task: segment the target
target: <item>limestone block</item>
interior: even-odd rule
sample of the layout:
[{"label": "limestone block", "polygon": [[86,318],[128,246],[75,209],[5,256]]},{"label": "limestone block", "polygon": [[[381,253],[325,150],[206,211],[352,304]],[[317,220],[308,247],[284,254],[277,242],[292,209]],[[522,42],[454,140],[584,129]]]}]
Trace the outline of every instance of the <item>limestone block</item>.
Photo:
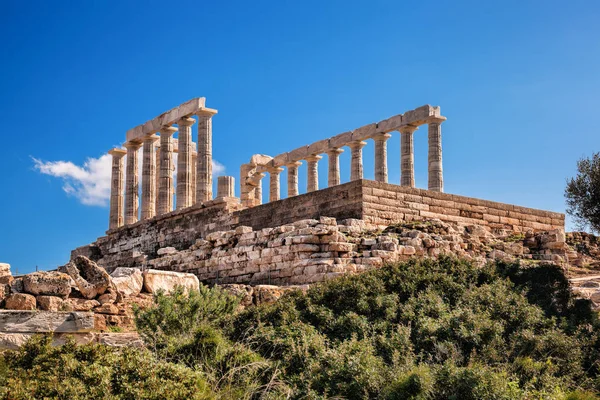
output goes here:
[{"label": "limestone block", "polygon": [[37,304],[37,308],[41,310],[48,311],[59,311],[63,310],[64,305],[65,301],[61,298],[56,296],[41,295],[36,297]]},{"label": "limestone block", "polygon": [[[13,293],[6,297],[5,302],[5,308],[9,310],[36,310],[36,298],[30,294],[20,293]],[[0,330],[2,325],[0,320]]]},{"label": "limestone block", "polygon": [[186,273],[181,273],[172,271],[152,270],[146,270],[143,275],[144,277],[144,287],[147,292],[152,293],[157,293],[160,289],[166,293],[172,292],[177,286],[181,286],[187,290],[199,290],[199,280],[194,274]]},{"label": "limestone block", "polygon": [[0,276],[6,276],[11,275],[10,268],[10,264],[6,263],[0,263]]},{"label": "limestone block", "polygon": [[67,310],[72,311],[89,311],[96,307],[100,305],[100,302],[96,300],[92,300],[76,298],[70,298],[66,300],[64,305]]},{"label": "limestone block", "polygon": [[93,311],[100,314],[118,315],[119,313],[119,308],[115,305],[111,303],[106,303],[94,308],[94,310]]},{"label": "limestone block", "polygon": [[22,277],[24,290],[26,292],[35,295],[39,295],[62,296],[66,298],[71,292],[71,278],[67,274],[55,271],[49,272],[37,272],[26,275]]},{"label": "limestone block", "polygon": [[21,278],[16,278],[9,284],[10,288],[10,292],[13,293],[22,293],[24,290],[23,283],[23,279]]},{"label": "limestone block", "polygon": [[352,132],[345,132],[340,134],[339,134],[329,139],[329,146],[333,148],[339,148],[348,145],[352,140]]},{"label": "limestone block", "polygon": [[256,154],[251,157],[250,164],[255,165],[262,166],[266,166],[273,158],[273,157],[266,155],[260,154]]},{"label": "limestone block", "polygon": [[[0,332],[0,350],[17,350],[37,333],[6,333]],[[77,334],[54,334],[52,337],[52,345],[57,346],[64,345],[69,340],[74,340],[76,344],[81,345],[91,343],[95,341],[95,333],[79,333]]]},{"label": "limestone block", "polygon": [[290,161],[297,161],[305,159],[309,154],[308,151],[308,146],[303,146],[301,147],[293,150],[289,152],[288,153],[288,157]]},{"label": "limestone block", "polygon": [[10,288],[8,285],[4,284],[0,284],[0,305],[2,302],[9,293],[10,289]]},{"label": "limestone block", "polygon": [[70,332],[90,332],[94,327],[94,320],[93,313],[73,312],[30,311],[0,310],[0,331],[6,332],[25,333],[34,333],[53,332],[61,333]]},{"label": "limestone block", "polygon": [[98,343],[113,347],[132,347],[141,348],[145,346],[142,340],[136,332],[129,332],[127,333],[101,333],[97,335]]},{"label": "limestone block", "polygon": [[353,131],[352,137],[352,141],[360,141],[371,138],[373,136],[377,133],[378,133],[377,125],[376,123],[372,123],[367,125],[366,125],[359,128]]},{"label": "limestone block", "polygon": [[329,139],[325,139],[314,143],[308,146],[307,151],[308,154],[318,154],[325,153],[329,148]]},{"label": "limestone block", "polygon": [[106,292],[106,291],[111,285],[110,275],[101,267],[100,267],[94,262],[84,256],[77,256],[76,258],[68,263],[63,267],[58,269],[67,273],[75,282],[79,291],[85,298],[92,299]]},{"label": "limestone block", "polygon": [[157,255],[161,256],[166,255],[174,254],[178,252],[177,251],[174,247],[164,247],[166,248],[162,248],[157,251]]},{"label": "limestone block", "polygon": [[399,114],[377,123],[377,131],[382,132],[391,132],[397,130],[402,125],[403,119],[403,115]]},{"label": "limestone block", "polygon": [[136,268],[126,268],[120,267],[111,272],[111,278],[117,289],[124,297],[134,296],[140,293],[143,287],[143,277],[141,271]]}]

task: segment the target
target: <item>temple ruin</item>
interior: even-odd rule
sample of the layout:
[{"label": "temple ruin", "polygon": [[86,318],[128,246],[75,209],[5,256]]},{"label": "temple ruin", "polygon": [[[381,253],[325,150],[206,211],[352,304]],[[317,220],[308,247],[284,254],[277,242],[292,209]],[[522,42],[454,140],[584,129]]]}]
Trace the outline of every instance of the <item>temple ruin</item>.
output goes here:
[{"label": "temple ruin", "polygon": [[[511,235],[547,235],[530,246],[534,254],[525,251],[520,256],[557,262],[565,261],[564,240],[564,214],[444,193],[441,125],[445,120],[438,107],[426,105],[275,156],[253,155],[248,163],[240,165],[239,198],[235,196],[234,177],[218,176],[216,197],[212,192],[212,120],[218,110],[205,107],[205,98],[195,98],[128,131],[124,148],[112,148],[112,177],[109,228],[105,235],[93,243],[74,250],[71,256],[86,255],[110,271],[118,267],[152,268],[193,272],[203,281],[250,283],[261,281],[266,274],[279,284],[314,282],[335,274],[354,271],[380,265],[388,260],[417,255],[434,256],[446,252],[469,257],[488,257],[491,251],[485,246],[475,249],[470,241],[475,235],[505,238]],[[432,236],[435,243],[429,247],[408,237],[398,237],[390,242],[384,235],[373,240],[356,236],[357,226],[372,236],[393,225],[431,221],[444,224],[447,235]],[[428,125],[428,189],[415,189],[413,135],[421,125]],[[398,132],[401,136],[401,185],[388,183],[387,140]],[[363,179],[363,149],[369,141],[373,141],[375,181]],[[343,183],[340,178],[340,155],[346,147],[351,152],[350,181]],[[328,162],[328,188],[319,188],[318,165],[326,153]],[[305,163],[307,170],[306,193],[300,194],[299,169]],[[269,201],[263,205],[262,182],[269,174]],[[281,196],[280,176],[287,169],[287,196]],[[143,153],[141,187],[137,164],[140,148]],[[178,154],[175,180],[174,152]]]}]

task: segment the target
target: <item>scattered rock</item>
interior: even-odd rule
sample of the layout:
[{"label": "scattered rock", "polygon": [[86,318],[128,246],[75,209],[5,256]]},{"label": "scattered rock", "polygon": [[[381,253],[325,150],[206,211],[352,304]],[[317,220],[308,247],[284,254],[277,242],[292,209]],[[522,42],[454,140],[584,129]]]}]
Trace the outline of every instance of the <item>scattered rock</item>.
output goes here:
[{"label": "scattered rock", "polygon": [[0,284],[0,305],[2,302],[9,293],[10,289],[8,285],[2,284]]},{"label": "scattered rock", "polygon": [[24,292],[23,281],[23,279],[21,278],[16,278],[10,282],[10,292],[13,293],[20,293]]},{"label": "scattered rock", "polygon": [[140,293],[143,287],[143,277],[141,271],[135,268],[127,268],[119,267],[112,272],[111,277],[117,289],[123,296],[127,297],[134,296]]},{"label": "scattered rock", "polygon": [[[93,313],[73,312],[28,311],[0,310],[0,325],[2,331],[18,333],[31,333],[33,332],[42,333],[90,332],[94,327],[94,320]],[[35,297],[30,295],[24,295],[32,297],[35,302]]]},{"label": "scattered rock", "polygon": [[69,311],[89,311],[96,307],[101,305],[98,301],[94,300],[75,298],[70,298],[66,301],[65,306]]},{"label": "scattered rock", "polygon": [[104,314],[115,315],[119,314],[119,308],[115,305],[110,303],[106,303],[94,308],[94,310],[93,311],[97,313]]},{"label": "scattered rock", "polygon": [[37,295],[61,296],[65,298],[71,293],[71,288],[70,277],[66,274],[55,271],[49,272],[36,272],[22,276],[24,292]]},{"label": "scattered rock", "polygon": [[146,291],[154,294],[161,290],[167,293],[171,293],[177,286],[181,286],[187,290],[199,290],[199,280],[194,274],[186,273],[181,273],[172,271],[154,270],[146,270],[143,275],[144,279],[144,287]]},{"label": "scattered rock", "polygon": [[0,277],[4,276],[8,276],[11,275],[10,268],[10,264],[4,263],[0,263]]},{"label": "scattered rock", "polygon": [[108,290],[110,291],[98,297],[98,301],[100,304],[104,304],[111,303],[111,304],[115,303],[117,299],[117,295],[116,292]]},{"label": "scattered rock", "polygon": [[65,305],[65,301],[61,298],[56,296],[41,295],[36,297],[37,306],[40,310],[51,311],[62,311]]},{"label": "scattered rock", "polygon": [[64,270],[75,282],[80,293],[87,299],[93,299],[102,294],[111,286],[111,282],[110,275],[102,268],[95,263],[84,256],[78,256],[59,270]]},{"label": "scattered rock", "polygon": [[30,294],[20,293],[14,293],[6,297],[5,302],[5,308],[9,310],[36,310],[36,298]]},{"label": "scattered rock", "polygon": [[173,247],[164,247],[166,248],[162,248],[157,251],[157,255],[161,256],[162,255],[167,255],[177,253],[177,250]]}]

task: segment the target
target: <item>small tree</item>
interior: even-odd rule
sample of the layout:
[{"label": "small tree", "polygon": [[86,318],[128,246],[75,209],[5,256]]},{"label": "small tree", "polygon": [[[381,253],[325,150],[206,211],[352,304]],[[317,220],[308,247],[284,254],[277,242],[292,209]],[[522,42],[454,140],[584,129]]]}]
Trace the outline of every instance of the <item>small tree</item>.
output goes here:
[{"label": "small tree", "polygon": [[574,218],[578,228],[584,229],[588,227],[596,233],[600,232],[600,153],[594,153],[591,158],[582,158],[577,163],[577,176],[567,180],[567,186],[565,190],[565,194],[567,206],[567,213]]}]

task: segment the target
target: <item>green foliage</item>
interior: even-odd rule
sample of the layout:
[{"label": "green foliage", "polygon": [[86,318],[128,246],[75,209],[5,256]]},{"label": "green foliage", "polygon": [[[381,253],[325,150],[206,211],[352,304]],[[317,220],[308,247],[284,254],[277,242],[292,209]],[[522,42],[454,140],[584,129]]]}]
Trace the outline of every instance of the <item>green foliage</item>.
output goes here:
[{"label": "green foliage", "polygon": [[588,227],[595,232],[600,232],[600,153],[595,153],[589,158],[582,158],[577,163],[577,175],[573,178],[568,179],[565,194],[567,206],[567,211],[575,220],[575,221],[581,229]]},{"label": "green foliage", "polygon": [[0,386],[13,388],[9,398],[83,398],[87,386],[91,398],[159,398],[276,399],[415,399],[424,400],[461,399],[525,399],[588,400],[597,398],[600,387],[600,332],[596,314],[590,311],[590,303],[572,298],[566,278],[559,267],[495,263],[481,267],[452,258],[414,260],[312,286],[308,292],[290,291],[274,304],[238,311],[238,301],[217,288],[201,287],[199,292],[176,291],[172,296],[157,295],[155,308],[136,312],[136,324],[150,351],[108,349],[100,346],[67,347],[56,349],[33,342],[17,353],[9,352],[0,361]]}]

